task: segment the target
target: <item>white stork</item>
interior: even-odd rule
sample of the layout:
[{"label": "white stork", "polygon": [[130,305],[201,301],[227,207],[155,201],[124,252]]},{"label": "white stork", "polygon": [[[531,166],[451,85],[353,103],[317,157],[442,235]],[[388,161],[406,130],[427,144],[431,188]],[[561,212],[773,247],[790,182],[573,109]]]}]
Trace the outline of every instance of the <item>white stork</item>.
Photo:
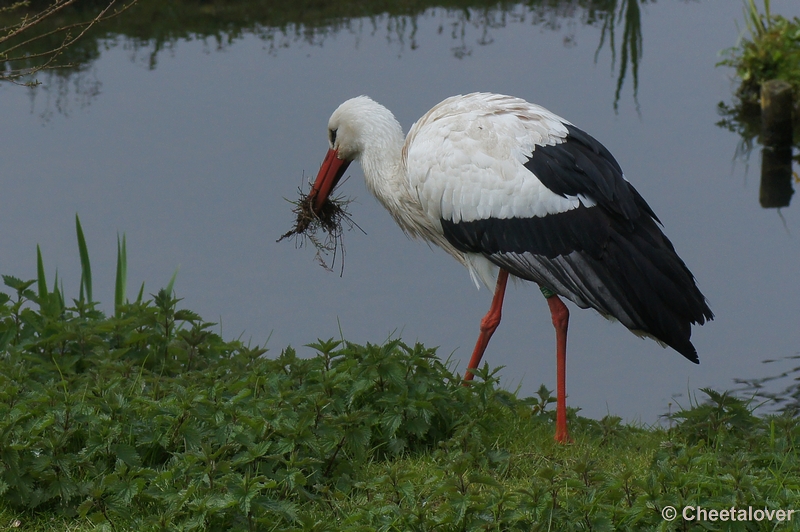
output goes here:
[{"label": "white stork", "polygon": [[360,160],[367,186],[407,235],[421,238],[444,249],[467,268],[476,285],[496,286],[491,306],[480,325],[480,334],[464,378],[469,381],[500,321],[503,298],[509,274],[538,284],[548,302],[557,336],[557,400],[555,440],[569,442],[566,419],[566,343],[569,312],[559,296],[621,322],[636,335],[648,336],[669,346],[694,363],[700,362],[690,339],[691,326],[714,318],[692,275],[659,227],[660,222],[645,200],[624,177],[620,167],[609,151],[591,136],[542,107],[514,97],[482,92],[445,99],[416,122],[404,139],[401,126],[389,110],[364,95],[348,100],[337,108],[327,124],[330,147],[309,195],[315,212],[320,210],[352,160]]}]

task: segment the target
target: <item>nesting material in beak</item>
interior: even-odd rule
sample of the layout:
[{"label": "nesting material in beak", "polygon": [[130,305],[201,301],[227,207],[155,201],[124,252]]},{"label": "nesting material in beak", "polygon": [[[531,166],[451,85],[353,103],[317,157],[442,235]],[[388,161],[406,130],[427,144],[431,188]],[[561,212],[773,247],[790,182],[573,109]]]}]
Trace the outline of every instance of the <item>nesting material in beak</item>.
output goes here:
[{"label": "nesting material in beak", "polygon": [[[364,232],[350,217],[346,209],[352,200],[341,196],[337,197],[327,197],[318,210],[314,209],[315,198],[312,193],[306,194],[300,188],[298,201],[291,201],[296,218],[294,227],[280,237],[277,241],[281,241],[292,236],[296,236],[296,246],[301,248],[306,241],[310,241],[316,249],[316,261],[327,270],[332,271],[336,260],[337,252],[341,249],[341,276],[344,266],[344,255],[343,234],[345,229],[350,230],[355,227]],[[330,263],[326,259],[332,255]]]}]

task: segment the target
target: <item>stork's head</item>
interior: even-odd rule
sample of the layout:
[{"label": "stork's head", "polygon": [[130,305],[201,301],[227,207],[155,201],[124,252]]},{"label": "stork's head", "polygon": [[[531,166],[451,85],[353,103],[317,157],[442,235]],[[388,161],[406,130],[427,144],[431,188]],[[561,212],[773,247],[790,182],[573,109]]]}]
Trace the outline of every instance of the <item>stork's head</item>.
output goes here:
[{"label": "stork's head", "polygon": [[350,163],[360,155],[361,149],[361,130],[358,119],[361,109],[366,102],[375,103],[366,96],[362,96],[348,100],[339,106],[330,117],[328,124],[328,134],[329,148],[310,193],[313,203],[313,211],[319,211],[334,189],[345,172]]},{"label": "stork's head", "polygon": [[382,140],[387,134],[394,135],[397,129],[402,136],[399,125],[389,110],[366,96],[360,96],[343,102],[333,113],[328,121],[328,132],[329,148],[309,195],[313,203],[313,208],[317,213],[326,201],[352,161],[360,158],[364,151]]}]

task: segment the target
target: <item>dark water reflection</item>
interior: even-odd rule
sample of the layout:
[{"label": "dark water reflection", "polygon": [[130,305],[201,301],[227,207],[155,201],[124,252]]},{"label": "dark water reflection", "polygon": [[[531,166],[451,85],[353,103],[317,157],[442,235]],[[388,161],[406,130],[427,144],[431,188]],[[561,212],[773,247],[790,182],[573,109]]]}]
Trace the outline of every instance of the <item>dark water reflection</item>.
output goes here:
[{"label": "dark water reflection", "polygon": [[[38,89],[52,106],[42,114],[68,113],[70,93],[80,108],[84,107],[100,93],[101,81],[96,78],[92,66],[104,49],[119,47],[129,51],[133,60],[155,70],[160,56],[171,51],[182,41],[200,40],[211,51],[223,52],[247,36],[257,36],[264,44],[264,50],[272,56],[297,45],[319,47],[343,34],[356,37],[356,47],[365,38],[381,36],[396,47],[398,55],[419,49],[419,24],[434,21],[434,30],[439,35],[450,38],[449,48],[455,59],[469,58],[476,47],[492,45],[495,32],[519,24],[554,32],[564,32],[564,46],[574,46],[574,31],[578,25],[599,27],[601,31],[595,51],[595,62],[605,48],[609,50],[612,67],[618,73],[613,105],[617,109],[626,79],[632,77],[634,100],[638,85],[638,64],[642,53],[641,6],[651,3],[645,0],[542,0],[525,3],[464,1],[453,1],[445,5],[426,2],[306,2],[290,0],[278,1],[230,1],[209,6],[207,2],[164,2],[157,0],[137,0],[136,6],[123,16],[105,23],[62,54],[61,63],[75,66],[38,73],[37,77],[44,85]],[[59,26],[90,19],[106,2],[97,0],[80,4],[78,8],[68,10],[65,17],[46,21],[45,33]],[[46,39],[31,44],[31,49],[23,48],[18,55],[36,54],[58,45],[58,40]],[[8,69],[34,66],[32,62],[7,63]]]},{"label": "dark water reflection", "polygon": [[[389,335],[440,347],[440,354],[464,368],[491,295],[473,289],[468,274],[444,254],[407,240],[365,190],[358,167],[340,190],[357,199],[350,212],[367,234],[346,233],[347,258],[343,277],[319,269],[312,252],[274,241],[292,224],[288,199],[317,170],[327,147],[325,125],[332,110],[345,98],[367,93],[393,110],[404,129],[437,102],[450,95],[480,90],[510,93],[540,103],[596,136],[613,152],[630,179],[663,221],[666,231],[708,297],[718,319],[693,332],[702,363],[698,367],[588,311],[573,310],[570,332],[568,393],[570,404],[595,417],[611,413],[652,423],[675,395],[682,404],[700,387],[731,388],[734,378],[756,378],[775,373],[760,362],[795,355],[800,345],[800,292],[796,269],[800,256],[798,209],[765,210],[760,207],[756,165],[735,157],[738,136],[718,126],[717,101],[729,101],[735,87],[729,71],[715,67],[719,51],[736,42],[742,6],[728,0],[662,2],[571,2],[472,5],[466,9],[421,6],[383,10],[318,25],[301,23],[284,12],[282,22],[265,25],[255,12],[235,22],[236,3],[161,3],[128,27],[93,40],[96,52],[80,71],[35,93],[0,85],[3,183],[0,198],[0,272],[30,279],[35,273],[35,245],[40,243],[49,279],[58,271],[68,297],[77,294],[79,271],[73,221],[79,212],[93,260],[95,292],[107,310],[112,298],[117,231],[127,235],[131,291],[143,280],[152,294],[180,267],[175,289],[185,305],[209,320],[219,320],[224,337],[243,335],[276,351],[342,333],[352,342],[383,342]],[[541,383],[555,387],[554,339],[547,308],[537,291],[521,284],[508,292],[503,321],[485,356],[490,365],[504,365],[503,382],[531,395]],[[772,11],[794,17],[800,9],[795,0],[773,0]],[[639,32],[625,18],[637,8]],[[184,28],[172,25],[172,16],[189,20]]]},{"label": "dark water reflection", "polygon": [[[799,181],[794,170],[795,163],[800,163],[800,112],[794,112],[789,105],[780,111],[788,117],[794,116],[794,124],[783,124],[789,130],[777,135],[764,130],[761,106],[740,102],[732,106],[720,101],[719,112],[722,118],[717,125],[738,134],[740,138],[736,153],[738,158],[748,161],[754,152],[761,155],[759,201],[762,208],[782,208],[790,205],[795,185]],[[795,108],[800,109],[800,102]]]}]

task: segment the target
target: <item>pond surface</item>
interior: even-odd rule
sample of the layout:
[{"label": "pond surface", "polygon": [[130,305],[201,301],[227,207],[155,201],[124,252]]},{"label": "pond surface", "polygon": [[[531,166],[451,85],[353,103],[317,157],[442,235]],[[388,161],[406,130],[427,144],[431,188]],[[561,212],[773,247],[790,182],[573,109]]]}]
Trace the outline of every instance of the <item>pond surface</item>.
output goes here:
[{"label": "pond surface", "polygon": [[[700,387],[733,388],[733,379],[772,375],[792,365],[763,365],[762,360],[796,355],[800,349],[800,206],[766,210],[759,206],[759,151],[746,160],[735,156],[739,138],[716,125],[718,101],[730,102],[735,86],[731,69],[715,67],[721,50],[734,45],[744,24],[740,2],[728,0],[689,2],[666,0],[641,6],[642,57],[638,65],[638,89],[628,70],[615,111],[615,95],[622,58],[622,22],[616,29],[615,55],[607,38],[594,59],[603,34],[600,25],[583,25],[578,18],[553,17],[554,24],[535,24],[523,8],[490,29],[468,23],[458,26],[456,16],[441,9],[429,10],[402,33],[389,18],[357,20],[312,42],[289,35],[275,45],[249,33],[221,46],[212,41],[180,40],[158,54],[156,68],[150,68],[152,50],[111,39],[97,61],[68,83],[34,91],[8,85],[0,87],[3,183],[0,210],[0,273],[34,278],[36,243],[41,245],[49,280],[58,272],[68,297],[76,297],[80,275],[74,223],[79,212],[93,261],[94,292],[107,312],[112,304],[117,233],[127,235],[129,292],[155,293],[179,267],[175,288],[184,306],[219,324],[224,337],[249,339],[278,353],[289,344],[310,355],[306,342],[343,335],[349,341],[381,343],[391,336],[436,347],[463,372],[492,294],[474,287],[467,272],[444,253],[407,239],[364,188],[360,167],[353,165],[340,192],[357,199],[349,210],[366,233],[345,233],[346,259],[343,273],[325,271],[315,262],[313,250],[275,240],[292,225],[290,198],[316,173],[327,148],[326,125],[330,113],[346,98],[365,93],[392,109],[405,129],[437,102],[452,94],[492,90],[537,102],[592,134],[607,146],[664,223],[665,231],[696,277],[718,318],[692,334],[701,360],[699,367],[599,316],[573,307],[568,350],[568,404],[595,418],[610,413],[651,424],[675,401],[685,406]],[[504,385],[530,396],[542,383],[555,389],[554,335],[547,307],[536,287],[521,283],[508,291],[503,319],[484,360],[499,367]],[[800,15],[800,2],[773,0],[773,11],[788,16]]]}]

